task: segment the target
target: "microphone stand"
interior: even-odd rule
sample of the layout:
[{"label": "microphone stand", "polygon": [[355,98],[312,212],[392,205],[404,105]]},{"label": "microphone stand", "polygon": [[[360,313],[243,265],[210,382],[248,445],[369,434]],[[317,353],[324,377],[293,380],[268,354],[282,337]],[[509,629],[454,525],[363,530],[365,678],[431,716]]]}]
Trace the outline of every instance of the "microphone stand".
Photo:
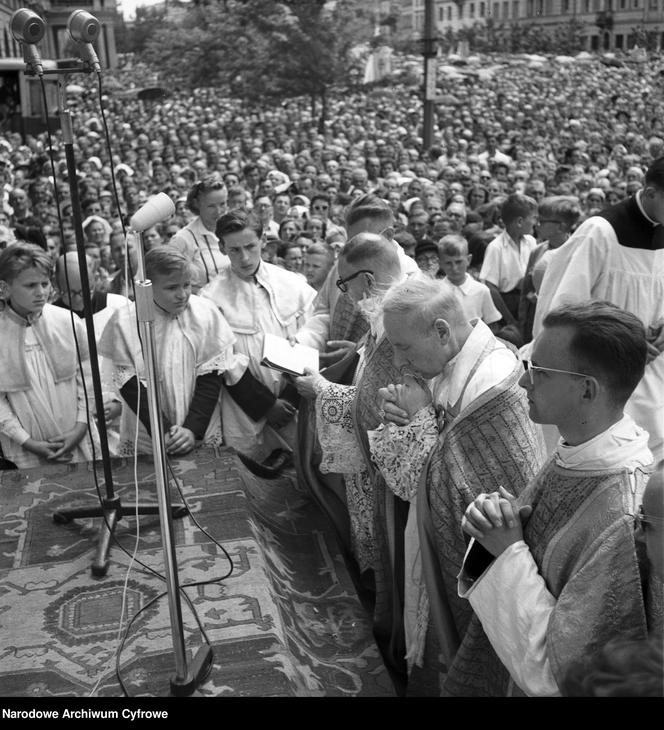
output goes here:
[{"label": "microphone stand", "polygon": [[[94,577],[104,577],[108,569],[108,556],[111,537],[119,520],[125,515],[139,514],[150,515],[159,513],[156,505],[136,505],[123,508],[120,498],[114,492],[111,462],[104,412],[104,408],[95,335],[91,293],[83,234],[73,141],[73,128],[70,111],[64,108],[64,91],[60,83],[60,116],[65,152],[79,266],[93,388],[106,490],[106,495],[101,504],[89,507],[58,510],[53,515],[54,523],[65,524],[76,518],[105,517],[99,536],[96,553],[91,566],[91,571]],[[53,70],[45,69],[44,73],[67,73],[73,71],[85,71],[85,66],[75,66],[71,68]],[[188,511],[184,505],[173,506],[173,517],[183,517]],[[76,60],[67,59],[68,63]]]},{"label": "microphone stand", "polygon": [[164,437],[159,394],[157,383],[155,347],[153,334],[154,310],[151,281],[146,279],[145,272],[142,232],[133,231],[139,238],[138,272],[135,281],[135,303],[146,372],[148,400],[154,462],[166,577],[176,669],[176,674],[170,678],[171,693],[175,696],[186,696],[191,694],[210,672],[214,655],[211,647],[205,644],[199,648],[188,670],[182,625],[182,616],[172,524],[169,518],[171,510],[166,462]]}]

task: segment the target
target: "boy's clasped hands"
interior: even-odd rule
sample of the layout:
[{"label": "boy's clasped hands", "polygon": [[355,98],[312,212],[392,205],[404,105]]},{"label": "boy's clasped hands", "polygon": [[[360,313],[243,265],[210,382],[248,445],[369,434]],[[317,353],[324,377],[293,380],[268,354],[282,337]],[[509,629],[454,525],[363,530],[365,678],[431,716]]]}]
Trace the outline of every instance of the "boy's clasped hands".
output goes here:
[{"label": "boy's clasped hands", "polygon": [[59,436],[44,440],[39,440],[31,438],[23,443],[23,447],[27,450],[40,456],[46,460],[67,463],[71,461],[73,457],[73,449],[83,438],[87,430],[87,423],[80,422],[76,422],[73,428]]}]

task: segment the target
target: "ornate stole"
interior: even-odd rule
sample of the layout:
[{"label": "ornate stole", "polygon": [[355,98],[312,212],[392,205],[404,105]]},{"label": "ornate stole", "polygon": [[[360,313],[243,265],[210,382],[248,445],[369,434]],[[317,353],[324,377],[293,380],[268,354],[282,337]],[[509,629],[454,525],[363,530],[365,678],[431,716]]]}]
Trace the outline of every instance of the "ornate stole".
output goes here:
[{"label": "ornate stole", "polygon": [[375,551],[374,574],[376,590],[374,613],[374,634],[385,663],[399,693],[404,690],[406,678],[405,639],[403,628],[403,577],[404,533],[409,505],[395,496],[387,486],[382,476],[371,460],[367,431],[375,429],[381,421],[378,414],[379,404],[377,394],[378,389],[400,381],[401,375],[393,363],[393,347],[384,335],[374,348],[369,342],[365,351],[366,361],[357,389],[353,410],[353,420],[358,441],[362,448],[371,485],[371,497],[373,501]]},{"label": "ornate stole", "polygon": [[354,303],[350,297],[342,294],[338,298],[332,314],[330,325],[330,340],[345,340],[357,342],[369,331],[369,325],[366,319],[357,309]]}]

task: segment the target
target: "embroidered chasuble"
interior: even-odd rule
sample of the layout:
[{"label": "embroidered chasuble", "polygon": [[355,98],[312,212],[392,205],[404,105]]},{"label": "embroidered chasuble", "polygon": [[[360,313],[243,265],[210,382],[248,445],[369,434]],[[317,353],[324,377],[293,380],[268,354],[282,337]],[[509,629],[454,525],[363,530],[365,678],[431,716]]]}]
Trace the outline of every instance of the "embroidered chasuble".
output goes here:
[{"label": "embroidered chasuble", "polygon": [[[538,432],[528,418],[525,393],[517,384],[522,371],[512,346],[497,339],[483,322],[474,319],[472,332],[460,351],[428,385],[432,395],[432,403],[416,413],[410,423],[402,427],[389,422],[368,434],[373,457],[391,491],[411,504],[405,532],[405,587],[403,620],[406,638],[409,696],[439,694],[445,666],[450,663],[470,613],[460,598],[455,600],[456,574],[453,566],[461,566],[466,544],[459,526],[467,505],[483,489],[495,489],[499,483],[515,485],[516,492],[522,489],[544,459],[544,447]],[[450,607],[450,601],[454,601],[455,616]],[[442,566],[451,572],[445,576]]]},{"label": "embroidered chasuble", "polygon": [[467,543],[460,523],[467,507],[480,493],[494,491],[502,483],[512,494],[519,495],[544,462],[544,450],[539,431],[528,417],[528,406],[525,391],[517,384],[523,369],[519,362],[510,377],[482,395],[445,427],[429,457],[419,488],[418,505],[418,521],[425,581],[431,604],[431,617],[449,666],[470,619],[472,611],[467,603],[458,597],[456,585]]},{"label": "embroidered chasuble", "polygon": [[374,633],[386,665],[392,676],[398,691],[405,680],[405,647],[400,617],[402,610],[399,600],[403,571],[403,533],[407,516],[408,504],[391,493],[371,459],[366,431],[376,428],[380,421],[378,414],[378,389],[400,380],[400,374],[393,364],[393,351],[389,340],[383,336],[377,341],[369,331],[356,378],[356,385],[348,386],[326,383],[318,393],[316,401],[318,435],[322,450],[321,471],[343,473],[351,530],[351,544],[360,572],[372,571],[375,582]]},{"label": "embroidered chasuble", "polygon": [[[545,655],[554,681],[560,684],[570,663],[593,653],[616,635],[644,640],[647,635],[646,614],[634,536],[633,515],[641,498],[649,473],[639,468],[632,472],[626,468],[587,471],[567,469],[557,464],[554,454],[519,499],[519,503],[532,505],[533,511],[524,528],[524,541],[507,549],[530,550],[538,571],[554,604],[542,629]],[[444,696],[486,696],[524,695],[495,652],[477,616],[473,616],[444,684]],[[524,612],[523,631],[539,630]],[[491,579],[491,565],[477,583]],[[492,559],[479,545],[473,544],[465,565],[477,547]],[[502,584],[495,590],[519,590]],[[499,610],[500,594],[492,610]]]},{"label": "embroidered chasuble", "polygon": [[[294,456],[298,477],[303,483],[333,524],[339,542],[346,556],[349,569],[354,579],[360,599],[373,610],[373,585],[367,586],[363,584],[355,556],[356,538],[350,535],[359,533],[351,529],[351,520],[347,502],[345,481],[341,473],[321,470],[322,452],[318,437],[315,401],[304,400],[300,402],[297,423],[297,447]],[[369,330],[368,322],[355,307],[349,296],[335,296],[329,334],[323,340],[345,340],[360,342]],[[328,381],[345,386],[355,382],[357,365],[359,358],[357,352],[320,371]],[[325,349],[325,342],[303,338],[309,346]],[[328,403],[331,410],[336,398],[343,398],[341,389],[337,394],[330,393]],[[352,434],[352,425],[349,419],[347,433]],[[359,514],[357,504],[352,514]],[[330,286],[329,281],[323,286]]]}]

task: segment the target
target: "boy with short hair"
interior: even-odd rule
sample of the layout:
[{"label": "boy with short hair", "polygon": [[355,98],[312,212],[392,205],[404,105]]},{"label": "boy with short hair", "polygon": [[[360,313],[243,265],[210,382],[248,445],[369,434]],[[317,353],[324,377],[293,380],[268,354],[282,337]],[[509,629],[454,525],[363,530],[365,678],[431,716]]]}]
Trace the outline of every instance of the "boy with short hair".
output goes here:
[{"label": "boy with short hair", "polygon": [[440,268],[445,275],[443,282],[445,288],[451,290],[462,306],[464,312],[469,320],[479,318],[487,324],[494,333],[499,329],[498,324],[503,317],[495,306],[488,287],[483,283],[475,279],[467,273],[472,257],[468,250],[468,242],[464,237],[458,234],[449,234],[440,239],[438,246]]},{"label": "boy with short hair", "polygon": [[498,289],[510,313],[517,319],[522,282],[530,254],[537,244],[533,234],[537,213],[537,202],[528,196],[516,192],[507,197],[501,206],[501,217],[504,231],[491,241],[486,249],[480,276],[482,282],[490,282]]}]

